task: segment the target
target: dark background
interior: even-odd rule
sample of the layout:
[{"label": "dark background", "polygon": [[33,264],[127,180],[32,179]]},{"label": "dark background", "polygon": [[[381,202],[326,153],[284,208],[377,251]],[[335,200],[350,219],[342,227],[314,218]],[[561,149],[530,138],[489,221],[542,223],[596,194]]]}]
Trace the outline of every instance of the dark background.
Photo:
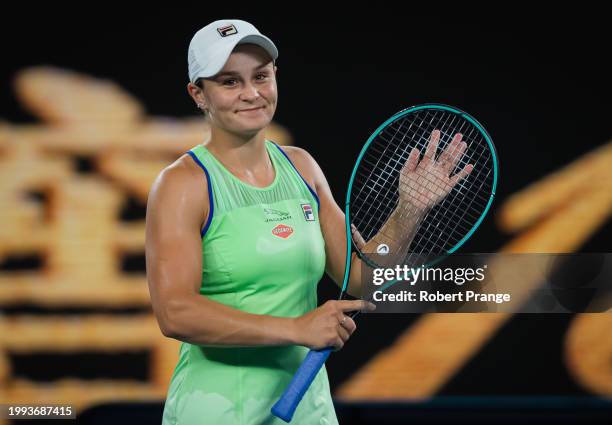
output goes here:
[{"label": "dark background", "polygon": [[[3,39],[1,117],[13,123],[33,121],[32,117],[17,104],[11,89],[12,74],[25,66],[49,64],[116,81],[143,102],[150,114],[182,117],[198,113],[187,91],[187,46],[194,32],[210,22],[222,18],[247,19],[273,40],[279,49],[278,67],[279,103],[275,120],[290,129],[296,144],[307,149],[320,164],[338,201],[342,199],[358,150],[378,125],[392,114],[408,106],[426,102],[447,103],[463,109],[478,119],[492,136],[502,163],[497,207],[505,197],[610,139],[609,27],[603,23],[603,10],[557,13],[513,9],[425,12],[363,9],[334,14],[313,4],[257,4],[246,9],[231,7],[214,10],[202,3],[178,9],[148,7],[134,13],[97,4],[64,12],[35,9],[14,13],[0,30]],[[441,392],[447,395],[551,394],[576,395],[585,393],[569,377],[562,362],[562,340],[571,315],[520,315],[511,320],[484,349]],[[388,345],[416,316],[360,316],[357,332],[342,352],[331,356],[327,366],[333,388],[375,352]],[[511,237],[499,233],[490,214],[474,237],[462,248],[463,252],[493,252]],[[612,232],[610,222],[584,245],[583,251],[609,251]],[[337,298],[337,290],[327,277],[320,285],[321,299]],[[283,9],[288,17],[277,15]]]}]

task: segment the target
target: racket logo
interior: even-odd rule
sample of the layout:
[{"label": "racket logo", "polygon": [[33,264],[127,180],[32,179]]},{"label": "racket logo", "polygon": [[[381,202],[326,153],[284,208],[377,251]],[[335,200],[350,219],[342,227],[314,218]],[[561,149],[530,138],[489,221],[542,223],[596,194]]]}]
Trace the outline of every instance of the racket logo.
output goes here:
[{"label": "racket logo", "polygon": [[233,24],[231,25],[225,26],[217,29],[217,30],[222,37],[225,37],[238,33],[238,32],[236,28]]},{"label": "racket logo", "polygon": [[289,226],[281,224],[278,225],[272,229],[272,234],[275,236],[285,239],[289,237],[293,232],[293,228]]},{"label": "racket logo", "polygon": [[379,244],[376,249],[376,252],[380,255],[387,255],[389,252],[389,246],[385,244]]},{"label": "racket logo", "polygon": [[301,205],[304,215],[306,221],[315,221],[315,219],[311,204],[301,204]]}]

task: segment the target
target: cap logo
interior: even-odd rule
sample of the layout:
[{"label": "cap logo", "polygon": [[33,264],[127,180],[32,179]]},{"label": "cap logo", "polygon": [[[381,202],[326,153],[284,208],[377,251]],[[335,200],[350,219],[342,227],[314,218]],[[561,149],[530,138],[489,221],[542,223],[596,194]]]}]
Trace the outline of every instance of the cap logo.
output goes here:
[{"label": "cap logo", "polygon": [[218,33],[223,37],[225,37],[238,33],[237,29],[236,28],[233,24],[218,28],[217,29]]}]

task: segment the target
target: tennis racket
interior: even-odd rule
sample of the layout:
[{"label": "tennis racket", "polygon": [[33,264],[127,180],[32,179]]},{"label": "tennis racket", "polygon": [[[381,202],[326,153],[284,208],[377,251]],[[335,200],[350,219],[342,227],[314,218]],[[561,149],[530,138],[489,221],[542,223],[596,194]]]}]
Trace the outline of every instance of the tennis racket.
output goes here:
[{"label": "tennis racket", "polygon": [[[347,239],[345,270],[340,298],[345,294],[349,282],[352,248],[369,267],[381,267],[381,258],[386,258],[387,264],[409,264],[413,267],[430,266],[456,251],[475,231],[491,207],[496,189],[498,176],[498,160],[492,140],[482,125],[465,112],[451,106],[439,104],[424,104],[402,110],[383,122],[367,140],[358,157],[351,175],[346,197],[345,220]],[[271,413],[289,423],[300,401],[331,352],[331,348],[309,352],[281,397],[271,409]],[[423,258],[427,258],[427,264],[418,264]],[[351,223],[358,232],[351,233]]]}]

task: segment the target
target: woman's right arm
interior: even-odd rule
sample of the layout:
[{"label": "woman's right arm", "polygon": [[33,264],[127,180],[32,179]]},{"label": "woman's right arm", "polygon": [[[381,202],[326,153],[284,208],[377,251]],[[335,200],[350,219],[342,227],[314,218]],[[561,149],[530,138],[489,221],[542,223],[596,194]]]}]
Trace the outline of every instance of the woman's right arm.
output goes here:
[{"label": "woman's right arm", "polygon": [[178,162],[163,170],[156,179],[149,194],[146,217],[146,272],[153,309],[162,332],[166,336],[199,345],[239,346],[284,345],[303,345],[314,349],[330,346],[340,349],[354,330],[354,323],[348,318],[342,327],[338,325],[345,311],[361,309],[361,301],[332,301],[298,318],[287,318],[247,313],[214,301],[199,293],[202,269],[202,256],[200,226],[208,213],[209,205],[205,173],[196,171]]}]

